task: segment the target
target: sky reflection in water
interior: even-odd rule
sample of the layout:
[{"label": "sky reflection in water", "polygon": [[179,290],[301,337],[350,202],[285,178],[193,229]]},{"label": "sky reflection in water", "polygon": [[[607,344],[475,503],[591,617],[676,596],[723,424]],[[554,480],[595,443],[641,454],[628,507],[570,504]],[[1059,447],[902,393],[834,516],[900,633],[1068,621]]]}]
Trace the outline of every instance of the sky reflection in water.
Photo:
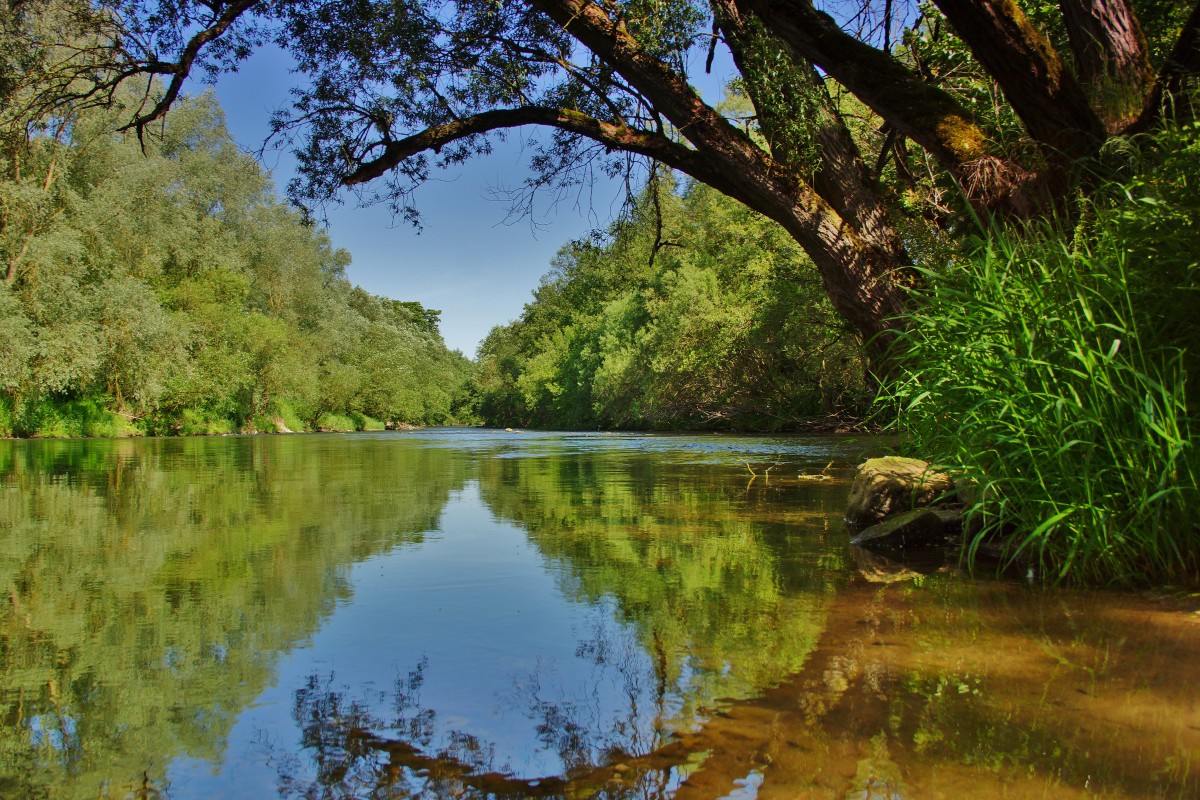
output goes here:
[{"label": "sky reflection in water", "polygon": [[[876,442],[843,438],[579,434],[454,430],[390,434],[103,442],[0,442],[0,569],[10,591],[0,626],[0,796],[83,797],[163,792],[172,798],[294,796],[692,797],[1037,796],[1188,797],[1197,787],[1200,715],[1190,678],[1200,650],[1195,616],[1136,596],[1042,590],[937,572],[923,577],[849,551],[840,519],[851,466]],[[833,460],[832,481],[803,481]]]}]

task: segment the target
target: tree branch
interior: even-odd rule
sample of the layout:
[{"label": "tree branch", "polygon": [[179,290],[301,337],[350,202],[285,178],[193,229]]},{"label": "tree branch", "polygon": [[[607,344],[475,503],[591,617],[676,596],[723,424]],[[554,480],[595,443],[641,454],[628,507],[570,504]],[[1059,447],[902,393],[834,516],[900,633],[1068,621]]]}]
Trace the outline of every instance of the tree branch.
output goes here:
[{"label": "tree branch", "polygon": [[[244,14],[257,4],[259,0],[235,0],[224,7],[221,13],[206,27],[194,35],[185,46],[176,62],[165,62],[153,59],[146,61],[138,71],[143,74],[172,76],[164,95],[149,112],[137,114],[132,121],[118,129],[122,131],[135,129],[140,139],[146,125],[164,116],[178,97],[202,49],[220,37]],[[212,4],[215,9],[219,4]]]},{"label": "tree branch", "polygon": [[[863,233],[874,232],[874,244],[882,250],[895,254],[898,260],[904,260],[903,245],[891,226],[886,223],[888,209],[872,176],[867,172],[859,151],[821,76],[808,60],[795,58],[795,51],[781,42],[776,52],[784,59],[792,61],[795,71],[790,77],[762,74],[762,67],[752,55],[757,37],[763,36],[730,0],[712,0],[718,23],[755,105],[761,129],[769,141],[774,157],[800,175],[811,174],[809,181],[817,193],[834,207],[841,217]],[[815,160],[803,152],[789,152],[788,140],[796,137],[787,130],[797,122],[801,118],[812,141],[820,148]],[[773,85],[766,102],[761,102],[756,96],[765,84]]]},{"label": "tree branch", "polygon": [[632,128],[622,124],[604,122],[577,111],[533,106],[519,108],[491,110],[432,127],[408,137],[387,143],[379,157],[363,163],[342,179],[345,186],[357,185],[378,178],[408,158],[429,150],[437,152],[450,143],[472,136],[498,130],[534,125],[549,127],[581,135],[613,149],[631,152],[654,159],[704,182],[718,181],[720,176],[696,151],[664,136]]},{"label": "tree branch", "polygon": [[599,4],[588,0],[530,0],[530,4],[555,21],[584,46],[620,73],[679,133],[701,149],[715,145],[724,159],[735,159],[746,169],[763,170],[772,167],[769,155],[756,146],[747,136],[701,100],[684,76],[646,52],[622,24],[612,20]]},{"label": "tree branch", "polygon": [[1041,145],[1052,159],[1062,156],[1069,158],[1092,155],[1105,137],[1105,129],[1073,74],[1060,59],[1053,46],[1012,0],[935,0],[936,4],[981,64],[998,84],[1030,136]]},{"label": "tree branch", "polygon": [[972,115],[947,92],[923,80],[890,55],[844,32],[830,16],[817,10],[810,0],[729,0],[742,13],[755,15],[804,59],[814,64],[845,87],[900,132],[932,153],[939,162],[956,174],[967,164],[989,154],[985,134]]}]

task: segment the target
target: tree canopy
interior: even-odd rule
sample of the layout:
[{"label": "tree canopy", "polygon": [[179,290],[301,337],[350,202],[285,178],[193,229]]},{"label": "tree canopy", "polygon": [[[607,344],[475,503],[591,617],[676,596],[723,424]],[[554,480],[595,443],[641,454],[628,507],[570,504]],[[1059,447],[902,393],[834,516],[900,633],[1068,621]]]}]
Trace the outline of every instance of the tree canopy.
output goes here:
[{"label": "tree canopy", "polygon": [[[941,197],[961,195],[978,208],[1025,215],[1050,210],[1071,184],[1071,164],[1100,152],[1109,138],[1148,127],[1164,112],[1191,113],[1170,99],[1200,68],[1200,8],[1184,1],[1064,0],[1059,4],[989,0],[942,0],[922,6],[892,2],[818,6],[809,0],[611,0],[494,0],[113,2],[92,6],[69,0],[68,12],[102,19],[109,47],[80,46],[56,64],[67,97],[96,99],[133,74],[164,76],[165,90],[151,89],[125,124],[144,135],[177,98],[189,74],[230,69],[264,43],[273,42],[291,52],[299,68],[294,105],[274,119],[276,134],[295,143],[301,175],[289,190],[296,200],[322,203],[351,185],[411,216],[410,191],[436,168],[488,150],[490,137],[532,125],[552,131],[535,146],[528,191],[570,189],[585,168],[631,171],[628,154],[653,159],[714,188],[781,224],[815,263],[833,305],[871,346],[880,368],[915,274],[906,214],[945,226],[947,204],[929,204],[925,191],[907,210],[895,200],[925,182]],[[689,57],[711,55],[716,46],[728,48],[754,111],[749,121],[730,118],[704,100],[688,79]],[[9,3],[9,15],[38,15],[63,0]]]}]

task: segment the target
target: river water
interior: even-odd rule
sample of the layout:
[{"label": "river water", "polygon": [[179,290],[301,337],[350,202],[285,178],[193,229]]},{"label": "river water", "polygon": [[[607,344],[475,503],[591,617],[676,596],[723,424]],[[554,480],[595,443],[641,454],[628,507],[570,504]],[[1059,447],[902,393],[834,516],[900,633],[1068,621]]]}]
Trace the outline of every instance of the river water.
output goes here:
[{"label": "river water", "polygon": [[1009,580],[966,578],[952,564],[896,565],[850,549],[841,516],[855,463],[887,443],[867,438],[572,434],[445,429],[405,433],[177,439],[0,442],[0,797],[9,798],[586,798],[1200,798],[1200,605],[1194,596],[1054,590]]}]

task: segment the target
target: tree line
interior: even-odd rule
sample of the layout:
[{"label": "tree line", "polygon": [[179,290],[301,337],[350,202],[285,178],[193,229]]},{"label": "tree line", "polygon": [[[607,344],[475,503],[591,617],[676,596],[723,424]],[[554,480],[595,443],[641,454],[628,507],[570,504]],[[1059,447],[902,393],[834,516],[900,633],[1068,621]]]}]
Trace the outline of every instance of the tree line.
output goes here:
[{"label": "tree line", "polygon": [[126,95],[113,106],[42,119],[33,129],[5,131],[0,197],[4,283],[0,293],[0,434],[109,435],[128,433],[190,433],[255,430],[382,427],[385,421],[442,424],[454,418],[457,389],[471,371],[467,358],[447,350],[438,331],[438,311],[365,293],[345,277],[349,254],[332,247],[326,234],[276,197],[269,176],[231,141],[215,98],[207,94],[179,101],[154,138],[112,133]]},{"label": "tree line", "polygon": [[739,430],[797,430],[819,423],[827,429],[863,413],[869,404],[860,340],[825,298],[816,270],[778,225],[701,184],[680,186],[658,181],[644,192],[631,214],[604,232],[566,244],[518,321],[494,329],[480,346],[475,387],[478,414],[489,424],[571,428],[617,428]]}]

